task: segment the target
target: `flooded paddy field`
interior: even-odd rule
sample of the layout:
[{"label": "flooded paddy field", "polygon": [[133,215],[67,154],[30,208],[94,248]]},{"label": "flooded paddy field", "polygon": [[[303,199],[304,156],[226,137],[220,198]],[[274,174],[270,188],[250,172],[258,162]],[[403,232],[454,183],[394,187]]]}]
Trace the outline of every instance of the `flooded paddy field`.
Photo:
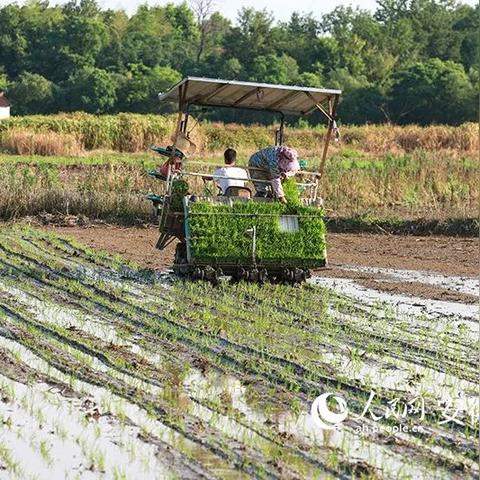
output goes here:
[{"label": "flooded paddy field", "polygon": [[[478,282],[465,262],[456,276],[446,267],[432,274],[427,265],[398,264],[338,265],[314,275],[304,287],[221,283],[220,287],[177,280],[163,268],[151,269],[131,263],[123,256],[101,252],[71,238],[37,229],[6,227],[0,228],[0,478],[210,479],[447,478],[478,478],[478,392]],[[142,255],[142,242],[138,242],[135,255]],[[113,249],[123,254],[121,243]]]}]

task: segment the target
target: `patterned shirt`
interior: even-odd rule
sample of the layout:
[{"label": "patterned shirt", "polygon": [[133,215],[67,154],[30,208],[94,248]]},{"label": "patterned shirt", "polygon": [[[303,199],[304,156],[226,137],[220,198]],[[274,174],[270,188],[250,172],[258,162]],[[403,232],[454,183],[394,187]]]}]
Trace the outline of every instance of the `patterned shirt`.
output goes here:
[{"label": "patterned shirt", "polygon": [[[287,177],[295,175],[297,169],[292,171],[285,171],[279,167],[278,151],[283,147],[277,146],[265,148],[253,154],[249,161],[249,166],[257,168],[264,168],[269,172],[269,176],[273,190],[277,197],[283,197],[284,193],[281,181],[281,174],[284,173]],[[252,175],[253,178],[256,175]]]},{"label": "patterned shirt", "polygon": [[281,147],[277,147],[268,147],[261,150],[252,155],[249,162],[249,165],[256,168],[263,168],[267,169],[270,173],[271,179],[279,178],[281,173],[278,163],[278,152]]}]

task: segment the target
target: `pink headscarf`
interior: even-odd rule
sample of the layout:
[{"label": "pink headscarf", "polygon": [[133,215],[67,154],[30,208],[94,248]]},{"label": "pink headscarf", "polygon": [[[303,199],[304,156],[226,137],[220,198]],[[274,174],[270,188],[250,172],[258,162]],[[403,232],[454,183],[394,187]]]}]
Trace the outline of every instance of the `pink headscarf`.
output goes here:
[{"label": "pink headscarf", "polygon": [[298,162],[298,155],[296,150],[290,147],[282,146],[278,152],[278,162],[280,169],[286,172],[295,172],[299,170],[300,166]]}]

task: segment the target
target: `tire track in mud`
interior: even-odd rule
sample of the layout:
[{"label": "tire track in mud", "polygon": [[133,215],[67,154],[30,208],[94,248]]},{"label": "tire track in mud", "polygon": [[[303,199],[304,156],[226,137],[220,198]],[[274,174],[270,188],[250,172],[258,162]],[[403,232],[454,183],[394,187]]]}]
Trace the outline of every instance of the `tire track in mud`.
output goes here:
[{"label": "tire track in mud", "polygon": [[[237,352],[237,346],[235,343],[226,345],[229,347],[225,349],[215,350],[210,347],[211,360],[216,360],[215,352],[223,353],[230,348],[234,350],[229,353],[233,356],[237,355],[241,367],[241,360],[250,355],[255,355],[260,359],[259,368],[252,370],[252,374],[257,378],[261,377],[263,368],[268,366],[261,362],[264,352],[254,349],[254,353],[250,350]],[[151,311],[147,309],[138,312],[138,315],[132,315],[127,311],[131,305],[129,302],[125,302],[123,306],[127,312],[123,312],[123,317],[118,317],[117,321],[121,321],[125,320],[131,322],[139,318],[141,319],[140,323],[135,326],[138,328],[149,329],[153,336],[158,333],[153,327],[152,323],[147,321],[148,317],[152,315]],[[95,307],[104,312],[104,314],[106,309],[109,317],[116,317],[121,309],[115,308],[111,308],[110,302],[118,302],[118,298],[116,294],[99,288],[98,290],[94,290],[94,293],[100,297],[105,298],[107,300]],[[43,274],[37,276],[41,279],[44,275],[45,286],[45,290],[57,287],[60,295],[65,295],[66,290],[62,290],[59,286],[55,286],[53,280],[62,277],[56,272],[49,271],[45,272],[43,268]],[[89,301],[92,305],[92,296],[92,285],[88,282],[80,282],[85,290],[84,295],[84,301]],[[203,358],[202,344],[198,343],[193,343],[188,342],[184,343],[184,347],[187,348],[197,345],[197,350],[199,358]],[[27,254],[24,262],[23,269],[24,273],[31,272],[31,259]],[[66,299],[71,298],[78,293],[74,289],[66,293]],[[188,329],[183,332],[187,335],[188,331],[194,331],[193,337],[190,338],[190,341],[195,340],[195,334],[199,334],[198,330],[192,329]],[[208,339],[210,335],[203,335],[204,340],[203,347],[208,350]],[[297,372],[299,377],[304,376],[308,376],[308,371]],[[156,319],[160,322],[166,321],[155,312]],[[277,357],[274,356],[269,359],[272,364],[277,363]],[[42,269],[42,265],[44,268],[46,263],[38,262],[37,269]],[[183,340],[183,333],[180,338],[172,337],[174,342]],[[268,380],[275,385],[275,374]],[[239,374],[245,375],[245,369],[240,367]],[[71,273],[68,268],[64,273],[71,280],[69,276]],[[150,341],[153,347],[155,337],[151,337]],[[167,302],[171,297],[171,293],[165,297]],[[283,367],[288,367],[292,363],[285,363]],[[18,268],[18,266],[12,264],[13,268]],[[225,345],[220,345],[220,348],[225,347]],[[175,317],[175,311],[171,314]],[[222,365],[224,358],[221,358]],[[82,308],[86,307],[83,304]],[[55,278],[55,272],[57,275]]]}]

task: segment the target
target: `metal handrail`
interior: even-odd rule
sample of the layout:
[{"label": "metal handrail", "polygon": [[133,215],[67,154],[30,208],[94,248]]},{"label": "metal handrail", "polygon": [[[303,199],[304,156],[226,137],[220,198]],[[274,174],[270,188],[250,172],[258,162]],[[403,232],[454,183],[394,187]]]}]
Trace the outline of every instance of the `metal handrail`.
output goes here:
[{"label": "metal handrail", "polygon": [[[238,180],[246,182],[250,181],[251,182],[270,184],[272,180],[253,179],[250,177],[246,179],[243,177],[233,177],[217,175],[182,171],[181,174],[191,176],[211,179],[211,180],[215,179],[219,179]],[[307,183],[302,183],[296,182],[297,186],[308,187],[313,187],[317,184],[313,182]]]},{"label": "metal handrail", "polygon": [[[208,162],[204,162],[199,160],[191,160],[187,159],[184,160],[185,164],[198,165],[203,165],[210,166],[213,168],[223,168],[229,165],[214,165]],[[295,175],[309,175],[318,178],[322,176],[317,172],[310,171],[304,170],[300,170],[295,173]],[[261,167],[255,167],[239,165],[234,165],[240,168],[243,168],[247,170],[253,170],[267,172],[269,170]]]}]

